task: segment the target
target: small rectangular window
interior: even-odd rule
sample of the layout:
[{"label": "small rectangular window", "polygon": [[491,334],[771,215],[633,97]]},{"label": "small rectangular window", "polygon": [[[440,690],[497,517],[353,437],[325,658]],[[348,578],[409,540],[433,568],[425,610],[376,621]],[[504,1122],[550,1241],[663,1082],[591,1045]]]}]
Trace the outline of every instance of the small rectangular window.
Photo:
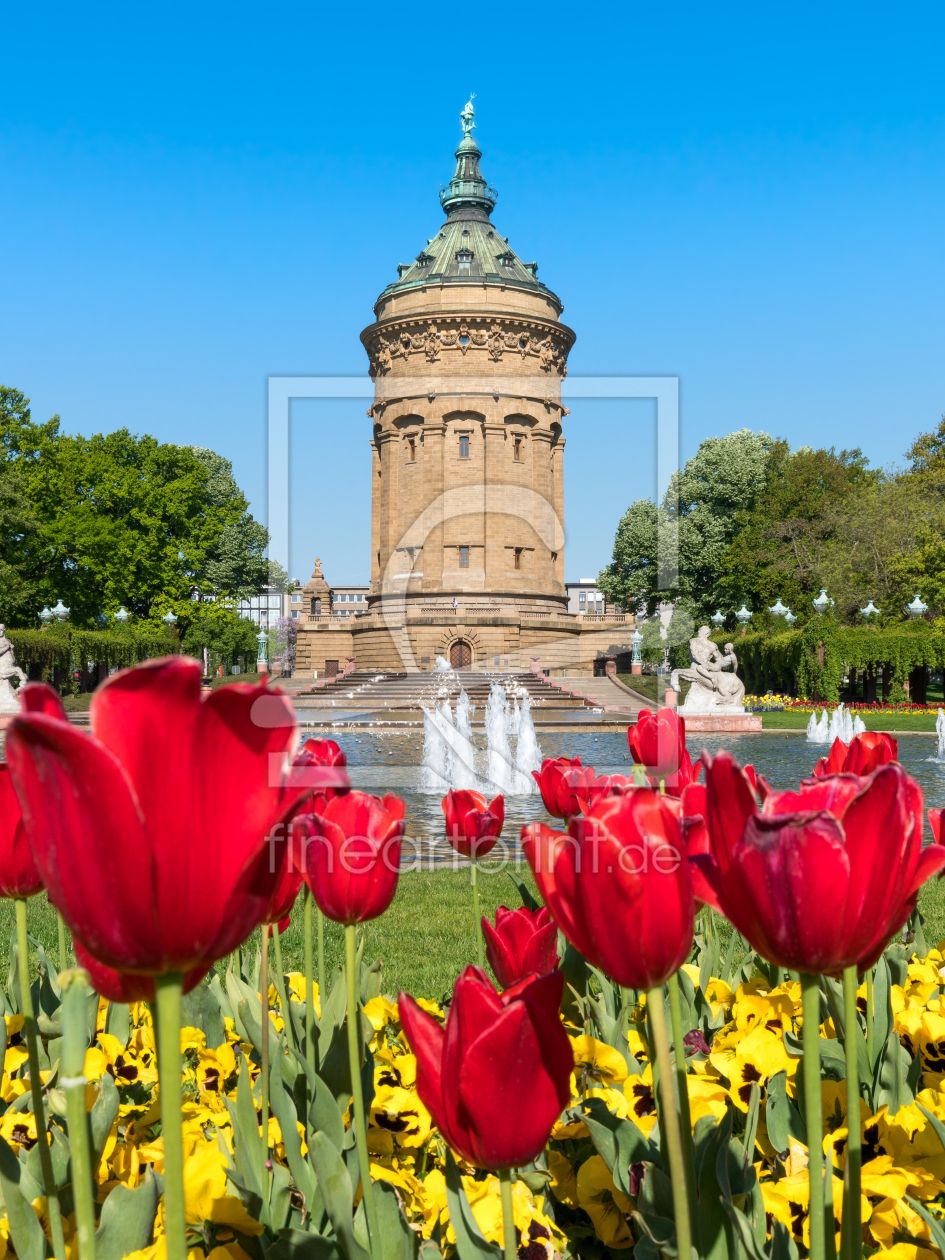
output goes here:
[{"label": "small rectangular window", "polygon": [[364,602],[364,595],[360,593],[357,596],[357,601],[360,602]]},{"label": "small rectangular window", "polygon": [[522,548],[514,548],[514,567],[516,570],[520,570],[522,566]]},{"label": "small rectangular window", "polygon": [[469,546],[459,546],[459,567],[464,568],[469,568],[469,558],[470,550]]},{"label": "small rectangular window", "polygon": [[579,602],[586,602],[586,595],[583,591],[579,595]]},{"label": "small rectangular window", "polygon": [[416,462],[416,443],[414,438],[410,438],[408,441],[409,462]]},{"label": "small rectangular window", "polygon": [[461,435],[459,439],[459,454],[460,458],[469,458],[470,450],[469,435]]},{"label": "small rectangular window", "polygon": [[521,461],[522,447],[522,440],[519,438],[515,438],[513,445],[513,459],[516,463]]}]

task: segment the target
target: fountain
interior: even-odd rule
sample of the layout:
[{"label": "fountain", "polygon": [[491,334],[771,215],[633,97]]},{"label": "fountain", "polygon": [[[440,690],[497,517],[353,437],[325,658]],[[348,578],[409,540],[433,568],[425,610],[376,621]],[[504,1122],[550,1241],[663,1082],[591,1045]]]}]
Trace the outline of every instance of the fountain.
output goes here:
[{"label": "fountain", "polygon": [[[505,687],[493,682],[485,712],[486,748],[482,749],[474,741],[471,724],[473,710],[466,693],[462,690],[456,705],[455,719],[447,700],[430,708],[424,707],[424,745],[419,788],[421,792],[442,794],[451,789],[474,789],[490,795],[500,792],[506,795],[530,795],[538,790],[531,772],[540,769],[542,757],[526,692],[520,704],[508,702]],[[511,744],[512,737],[516,740],[514,755]]]},{"label": "fountain", "polygon": [[434,672],[439,673],[453,673],[453,667],[447,659],[441,655],[438,655],[435,659],[434,668]]},{"label": "fountain", "polygon": [[935,730],[937,738],[937,748],[936,755],[928,760],[940,763],[945,763],[945,709],[939,708],[937,712]]},{"label": "fountain", "polygon": [[814,712],[811,716],[807,727],[807,740],[812,743],[832,745],[838,737],[844,744],[849,744],[855,736],[864,732],[866,728],[859,716],[851,717],[850,712],[841,702],[830,716],[825,708],[818,720]]}]

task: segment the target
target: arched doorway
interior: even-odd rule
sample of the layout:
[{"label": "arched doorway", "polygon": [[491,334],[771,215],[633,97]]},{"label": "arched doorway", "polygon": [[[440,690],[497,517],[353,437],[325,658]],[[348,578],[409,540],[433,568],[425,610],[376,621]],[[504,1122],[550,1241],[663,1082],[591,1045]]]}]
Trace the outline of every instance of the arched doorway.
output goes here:
[{"label": "arched doorway", "polygon": [[470,645],[464,641],[458,640],[451,645],[450,652],[450,664],[455,669],[462,669],[470,666],[472,659],[472,653]]}]

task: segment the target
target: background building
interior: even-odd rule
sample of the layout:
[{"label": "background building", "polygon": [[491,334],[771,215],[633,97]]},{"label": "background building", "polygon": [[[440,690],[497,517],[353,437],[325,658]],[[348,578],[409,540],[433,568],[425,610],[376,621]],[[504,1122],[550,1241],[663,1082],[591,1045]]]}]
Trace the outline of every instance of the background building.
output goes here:
[{"label": "background building", "polygon": [[[320,672],[343,660],[369,671],[431,670],[438,655],[458,667],[593,670],[594,660],[629,653],[633,618],[615,617],[612,629],[587,630],[587,622],[571,613],[564,581],[563,462],[565,443],[561,383],[576,334],[561,321],[562,301],[538,277],[538,263],[523,261],[491,222],[497,193],[481,176],[471,103],[464,109],[454,177],[439,196],[446,220],[376,300],[375,321],[361,333],[375,387],[372,408],[372,544],[370,588],[329,587],[318,562],[301,600],[296,667]],[[339,617],[363,609],[367,615]]]}]

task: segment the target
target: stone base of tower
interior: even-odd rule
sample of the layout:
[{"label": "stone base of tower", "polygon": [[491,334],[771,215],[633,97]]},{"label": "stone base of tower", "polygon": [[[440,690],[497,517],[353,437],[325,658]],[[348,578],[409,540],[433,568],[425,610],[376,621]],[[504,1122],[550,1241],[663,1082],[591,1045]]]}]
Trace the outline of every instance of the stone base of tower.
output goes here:
[{"label": "stone base of tower", "polygon": [[431,613],[401,607],[396,611],[375,611],[354,617],[322,616],[300,620],[296,652],[296,676],[320,679],[340,672],[349,664],[360,672],[394,673],[431,671],[440,655],[456,667],[477,670],[546,671],[552,675],[601,673],[609,660],[621,672],[628,669],[635,621],[632,615],[596,621],[560,612],[470,612],[459,606],[455,613],[438,610]]}]

